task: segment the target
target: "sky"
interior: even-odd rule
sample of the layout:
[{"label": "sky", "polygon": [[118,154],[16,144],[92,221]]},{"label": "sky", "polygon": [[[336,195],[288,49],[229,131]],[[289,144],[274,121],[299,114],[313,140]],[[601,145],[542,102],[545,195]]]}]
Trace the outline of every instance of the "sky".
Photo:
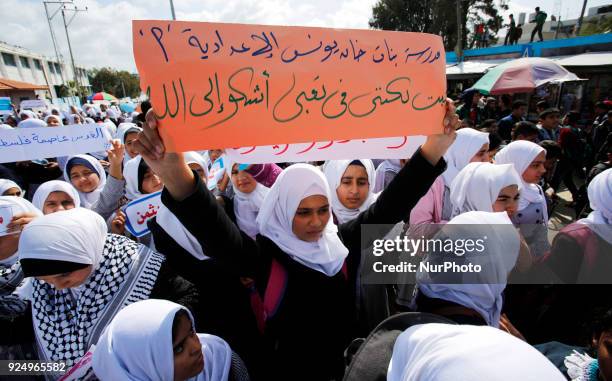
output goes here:
[{"label": "sky", "polygon": [[[302,26],[367,29],[373,6],[377,0],[173,0],[178,20]],[[131,19],[171,19],[169,0],[73,0],[76,6],[87,11],[77,13],[68,28],[76,63],[87,68],[108,67],[136,72],[132,51],[131,30]],[[24,47],[53,58],[54,52],[42,0],[0,0],[0,14],[2,18],[0,25],[0,40],[10,44]],[[520,12],[530,13],[537,4],[550,15],[561,15],[561,19],[570,19],[579,17],[582,5],[582,0],[509,0],[510,9],[502,15],[514,13],[517,20]],[[68,47],[60,11],[53,19],[52,24],[63,59],[69,63]],[[612,0],[589,0],[586,8],[612,3]],[[51,13],[58,8],[58,4],[48,4]]]}]

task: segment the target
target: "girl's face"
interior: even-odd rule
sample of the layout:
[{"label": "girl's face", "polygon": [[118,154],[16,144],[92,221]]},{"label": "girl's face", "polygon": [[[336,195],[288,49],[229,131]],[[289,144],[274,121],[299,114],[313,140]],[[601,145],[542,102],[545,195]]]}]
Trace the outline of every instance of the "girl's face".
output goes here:
[{"label": "girl's face", "polygon": [[231,175],[231,180],[235,188],[239,191],[243,193],[249,194],[255,190],[257,183],[255,179],[248,172],[244,171],[238,171],[238,164],[234,164],[232,168]]},{"label": "girl's face", "polygon": [[495,202],[492,206],[493,212],[506,212],[510,218],[512,217],[517,210],[520,196],[518,188],[518,185],[510,185],[501,189],[497,198]]},{"label": "girl's face", "polygon": [[330,214],[329,203],[327,197],[322,195],[313,195],[303,199],[299,204],[293,219],[292,230],[295,235],[301,240],[309,242],[315,242],[319,240],[330,218]]},{"label": "girl's face", "polygon": [[522,176],[523,180],[527,183],[536,184],[540,181],[541,177],[546,173],[545,165],[546,159],[544,151],[537,155],[536,157],[531,163],[527,169],[523,172]]},{"label": "girl's face", "polygon": [[36,279],[43,281],[52,285],[55,289],[60,290],[68,288],[74,288],[84,284],[87,279],[92,271],[92,265],[89,265],[85,268],[62,274],[43,276],[36,277]]},{"label": "girl's face", "polygon": [[174,358],[174,381],[181,381],[197,376],[204,369],[204,359],[200,341],[194,329],[191,320],[184,314],[178,315],[178,327],[172,341]]},{"label": "girl's face", "polygon": [[131,158],[137,157],[138,153],[135,149],[135,147],[134,143],[139,133],[135,132],[131,132],[126,134],[124,140],[125,144],[125,150]]},{"label": "girl's face", "polygon": [[206,183],[207,180],[205,171],[204,170],[199,164],[195,163],[189,163],[188,165],[190,169],[191,169],[197,172],[198,176],[201,178],[204,183]]},{"label": "girl's face", "polygon": [[89,193],[93,191],[99,186],[100,179],[97,173],[89,168],[82,165],[74,165],[70,170],[70,179],[73,186],[78,190],[83,193]]},{"label": "girl's face", "polygon": [[209,150],[209,152],[208,152],[211,162],[212,163],[213,163],[222,155],[223,151],[219,149],[212,149],[214,150]]},{"label": "girl's face", "polygon": [[488,152],[489,147],[489,143],[484,143],[481,147],[477,153],[471,158],[470,162],[489,162],[490,158]]},{"label": "girl's face", "polygon": [[366,169],[362,166],[358,165],[349,165],[342,176],[340,184],[337,188],[336,191],[338,198],[344,207],[351,209],[357,209],[363,205],[368,196],[370,185]]},{"label": "girl's face", "polygon": [[52,117],[49,117],[47,120],[47,125],[50,127],[55,127],[60,126],[60,122],[58,117],[56,116]]},{"label": "girl's face", "polygon": [[60,211],[67,210],[75,208],[74,200],[66,193],[62,191],[56,191],[50,193],[46,199],[43,206],[43,214],[48,214]]},{"label": "girl's face", "polygon": [[159,191],[163,188],[163,184],[159,177],[150,170],[152,169],[147,169],[142,181],[142,190],[144,194],[148,194],[153,193]]},{"label": "girl's face", "polygon": [[2,196],[15,196],[19,197],[21,194],[21,192],[19,188],[15,187],[11,188],[10,188],[3,193]]}]

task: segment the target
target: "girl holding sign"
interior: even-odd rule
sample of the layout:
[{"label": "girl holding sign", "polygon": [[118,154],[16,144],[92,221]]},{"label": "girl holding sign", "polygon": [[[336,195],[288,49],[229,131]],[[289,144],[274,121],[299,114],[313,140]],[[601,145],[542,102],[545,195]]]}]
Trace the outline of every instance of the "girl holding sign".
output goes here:
[{"label": "girl holding sign", "polygon": [[132,304],[119,312],[105,330],[100,339],[93,355],[93,367],[95,375],[102,381],[131,380],[149,381],[166,380],[224,381],[249,381],[249,375],[241,360],[224,340],[216,336],[197,333],[193,316],[189,310],[180,305],[164,300],[149,299]]},{"label": "girl holding sign", "polygon": [[32,311],[29,331],[15,333],[24,341],[35,339],[39,347],[40,359],[46,361],[64,361],[69,367],[80,359],[97,340],[105,327],[121,308],[134,302],[152,297],[171,300],[191,308],[197,301],[197,290],[188,282],[172,273],[164,264],[164,257],[124,237],[108,234],[105,221],[97,214],[85,208],[76,208],[71,210],[52,213],[38,218],[26,226],[19,240],[19,258],[25,277],[32,277]]},{"label": "girl holding sign", "polygon": [[[331,196],[328,183],[323,174],[310,164],[296,164],[284,170],[271,188],[261,207],[257,221],[260,233],[254,240],[237,228],[218,205],[215,198],[186,165],[181,154],[166,153],[157,131],[153,114],[147,119],[148,123],[136,144],[141,155],[164,181],[165,188],[162,194],[162,202],[181,222],[193,239],[189,248],[197,258],[213,258],[233,264],[243,275],[252,277],[263,301],[265,324],[265,335],[274,349],[272,370],[274,379],[295,378],[313,380],[340,379],[344,371],[342,355],[352,336],[356,325],[355,296],[355,281],[361,257],[361,224],[395,224],[404,218],[447,166],[443,156],[456,137],[455,129],[458,122],[453,106],[448,102],[444,133],[430,136],[372,206],[351,221],[336,227],[332,220]],[[273,304],[266,296],[270,278],[287,280]],[[185,268],[176,268],[181,273],[193,270]],[[295,369],[299,369],[299,377],[295,377]],[[184,255],[183,251],[171,255]]]}]

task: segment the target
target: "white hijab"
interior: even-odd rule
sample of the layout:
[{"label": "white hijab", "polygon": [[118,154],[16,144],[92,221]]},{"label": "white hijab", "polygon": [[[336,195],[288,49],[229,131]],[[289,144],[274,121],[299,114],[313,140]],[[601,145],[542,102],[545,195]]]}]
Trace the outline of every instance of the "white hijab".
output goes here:
[{"label": "white hijab", "polygon": [[[250,193],[243,193],[233,184],[233,190],[235,194],[233,199],[234,207],[234,213],[236,217],[236,221],[239,228],[249,236],[254,239],[259,232],[258,226],[256,222],[256,219],[264,200],[270,189],[259,183],[254,179],[252,180],[257,182],[255,189]],[[232,169],[235,163],[228,161],[227,165],[230,177],[233,183],[233,179],[231,177]]]},{"label": "white hijab", "polygon": [[80,198],[78,193],[76,189],[70,184],[64,181],[58,180],[51,180],[53,181],[48,181],[40,185],[34,194],[32,202],[38,209],[42,211],[44,207],[45,202],[50,194],[53,192],[63,192],[72,198],[76,208],[80,207]]},{"label": "white hijab", "polygon": [[107,227],[103,218],[96,213],[84,208],[75,208],[70,210],[53,213],[35,219],[24,227],[19,242],[19,259],[33,259],[63,261],[91,265],[95,269],[102,259],[107,233]]},{"label": "white hijab", "polygon": [[[520,245],[520,238],[506,212],[492,213],[477,211],[472,211],[460,215],[450,220],[434,238],[438,240],[455,240],[483,239],[486,235],[485,250],[482,254],[466,257],[466,261],[473,264],[478,264],[482,266],[482,273],[467,273],[463,276],[464,281],[453,284],[444,284],[435,279],[449,279],[447,276],[422,272],[417,273],[418,290],[428,297],[446,300],[472,309],[479,313],[489,326],[498,327],[503,303],[502,293],[506,286],[507,277],[514,267],[518,257]],[[428,256],[429,262],[439,263],[444,261],[442,253],[435,252]],[[490,284],[484,282],[491,279],[496,279],[500,283]],[[473,227],[464,225],[480,225]],[[448,255],[456,255],[449,252]]]},{"label": "white hijab", "polygon": [[138,155],[125,163],[123,171],[123,176],[126,182],[126,188],[125,190],[127,199],[130,201],[140,198],[144,195],[139,189],[138,174],[138,169],[142,160],[142,156]]},{"label": "white hijab", "polygon": [[[298,238],[292,231],[293,218],[302,199],[314,195],[322,195],[331,200],[329,188],[324,175],[312,165],[304,164],[294,164],[283,171],[278,177],[264,201],[256,220],[261,234],[271,240],[283,251],[288,254],[291,258],[305,266],[330,276],[336,275],[341,269],[345,259],[348,254],[348,250],[341,241],[337,234],[338,230],[331,217],[320,238],[317,242],[307,242]],[[330,216],[334,208],[330,204]]]},{"label": "white hijab", "polygon": [[578,221],[586,225],[603,239],[612,245],[612,167],[595,176],[588,186],[587,191],[591,209],[594,209],[587,217]]},{"label": "white hijab", "polygon": [[399,159],[388,159],[379,164],[380,165],[376,168],[375,177],[376,180],[372,189],[375,194],[384,190],[386,172],[391,172],[397,174],[401,169],[401,163]]},{"label": "white hijab", "polygon": [[[94,351],[92,365],[96,376],[102,381],[110,380],[141,381],[174,380],[174,360],[172,336],[172,327],[177,311],[186,310],[193,324],[193,317],[189,311],[180,305],[166,300],[149,299],[131,304],[120,310],[103,332]],[[188,381],[224,381],[228,379],[231,363],[232,351],[228,344],[220,338],[212,335],[198,334],[202,347],[202,353],[204,357],[204,368],[202,372]]]},{"label": "white hijab", "polygon": [[13,130],[13,127],[7,124],[1,123],[0,124],[0,130]]},{"label": "white hijab", "polygon": [[45,117],[44,121],[47,125],[48,127],[48,122],[50,118],[54,118],[59,121],[59,125],[61,126],[65,125],[63,123],[62,117],[54,114],[52,114]]},{"label": "white hijab", "polygon": [[470,211],[478,211],[493,212],[492,206],[498,197],[501,190],[505,187],[511,185],[517,185],[520,191],[522,184],[521,178],[511,164],[495,164],[480,162],[470,163],[459,172],[451,184],[450,191],[450,197],[453,207],[452,217]]},{"label": "white hijab", "polygon": [[547,210],[546,201],[541,187],[537,184],[533,184],[527,183],[522,179],[522,175],[536,157],[542,152],[546,152],[544,148],[533,142],[521,140],[512,142],[500,150],[495,156],[495,164],[513,164],[522,181],[522,191],[519,206],[519,211],[524,209],[531,203],[539,203],[543,205],[544,215],[547,219]]},{"label": "white hijab", "polygon": [[470,128],[463,128],[457,131],[456,139],[449,148],[444,156],[447,163],[447,168],[442,175],[446,186],[450,187],[453,180],[460,170],[464,168],[469,163],[472,158],[481,148],[485,144],[489,144],[489,134]]},{"label": "white hijab", "polygon": [[91,164],[95,168],[99,178],[99,182],[97,187],[94,191],[87,193],[82,192],[77,189],[80,199],[81,206],[85,208],[90,208],[97,202],[104,187],[106,183],[106,174],[103,167],[98,160],[91,156],[86,154],[81,154],[69,157],[66,161],[66,165],[64,169],[64,177],[66,181],[72,185],[70,178],[70,173],[66,171],[68,165],[73,158],[79,158],[85,160]]},{"label": "white hijab", "polygon": [[47,123],[45,121],[31,117],[18,123],[18,128],[32,128],[47,127]]},{"label": "white hijab", "polygon": [[202,168],[204,172],[206,179],[208,178],[208,164],[206,160],[202,155],[197,152],[193,151],[189,151],[184,153],[184,159],[187,165],[188,164],[196,164]]},{"label": "white hijab", "polygon": [[566,378],[544,355],[527,343],[499,329],[483,326],[459,325],[430,323],[416,325],[409,328],[398,337],[394,345],[392,358],[388,368],[387,381],[517,381],[562,381]]},{"label": "white hijab", "polygon": [[324,173],[329,184],[332,198],[331,202],[334,210],[334,213],[338,220],[339,224],[347,222],[357,217],[362,212],[368,209],[376,200],[378,195],[373,192],[376,181],[376,175],[374,166],[371,160],[367,159],[359,159],[365,168],[368,177],[369,187],[368,196],[362,205],[356,209],[350,209],[344,206],[339,199],[337,193],[337,189],[341,184],[342,177],[350,164],[354,160],[335,160],[327,162],[324,169]]},{"label": "white hijab", "polygon": [[[125,137],[128,131],[133,132],[141,132],[142,128],[138,127],[135,123],[120,123],[116,130],[114,135],[116,139],[119,139],[122,145],[125,145]],[[124,160],[124,164],[132,158],[126,150],[125,151]]]},{"label": "white hijab", "polygon": [[7,191],[12,188],[18,188],[20,192],[20,193],[19,197],[23,197],[25,196],[25,192],[23,190],[18,184],[11,180],[7,179],[0,179],[0,196],[1,196]]}]

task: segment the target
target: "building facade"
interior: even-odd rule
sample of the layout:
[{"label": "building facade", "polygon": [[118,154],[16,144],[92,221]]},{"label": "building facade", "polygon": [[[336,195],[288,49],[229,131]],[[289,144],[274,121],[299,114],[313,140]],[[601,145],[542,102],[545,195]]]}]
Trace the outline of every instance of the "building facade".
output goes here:
[{"label": "building facade", "polygon": [[[55,100],[58,96],[58,90],[63,85],[67,85],[68,81],[74,81],[75,77],[71,65],[66,64],[29,50],[21,47],[8,44],[0,41],[0,78],[16,81],[24,82],[48,87],[50,91],[42,90],[36,90],[36,95],[42,98],[46,97]],[[78,75],[78,80],[80,85],[86,88],[91,88],[87,74],[85,69],[77,66],[76,70]]]}]

